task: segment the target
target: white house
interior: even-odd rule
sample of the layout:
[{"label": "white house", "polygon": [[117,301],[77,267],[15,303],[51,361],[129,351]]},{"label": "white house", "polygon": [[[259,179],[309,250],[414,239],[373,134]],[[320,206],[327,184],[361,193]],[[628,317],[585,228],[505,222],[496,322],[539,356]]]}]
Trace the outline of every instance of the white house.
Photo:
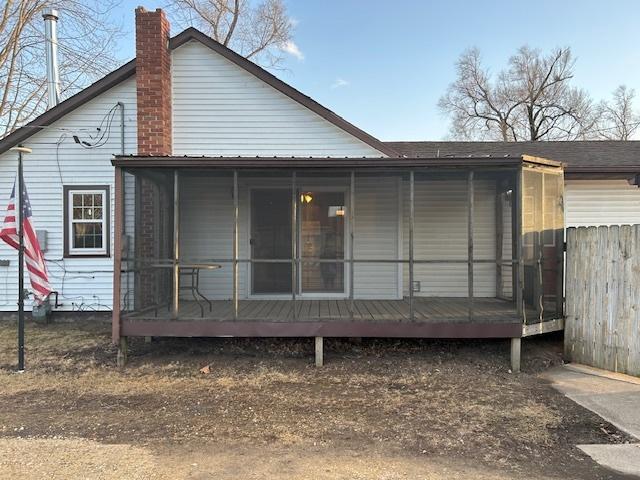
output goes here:
[{"label": "white house", "polygon": [[[9,149],[21,143],[34,150],[25,160],[25,179],[53,285],[63,311],[113,311],[114,340],[134,335],[169,335],[483,337],[516,337],[562,325],[562,246],[563,213],[567,224],[639,223],[640,195],[633,181],[640,172],[640,146],[635,142],[587,142],[504,144],[445,142],[381,142],[194,28],[170,38],[164,13],[136,10],[136,58],[0,141],[0,198],[7,200],[15,177],[17,158]],[[15,251],[0,243],[0,311],[15,311],[17,271]]]}]

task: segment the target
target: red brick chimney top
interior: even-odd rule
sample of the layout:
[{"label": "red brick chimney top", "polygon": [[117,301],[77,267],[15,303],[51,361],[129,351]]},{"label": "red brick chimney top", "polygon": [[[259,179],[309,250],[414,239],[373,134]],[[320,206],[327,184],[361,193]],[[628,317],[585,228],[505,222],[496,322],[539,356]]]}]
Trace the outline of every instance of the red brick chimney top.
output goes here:
[{"label": "red brick chimney top", "polygon": [[153,12],[146,10],[143,6],[135,9],[136,35],[136,77],[137,99],[137,123],[138,155],[171,155],[172,151],[171,68],[171,57],[169,49],[170,25],[162,9],[157,9]]}]

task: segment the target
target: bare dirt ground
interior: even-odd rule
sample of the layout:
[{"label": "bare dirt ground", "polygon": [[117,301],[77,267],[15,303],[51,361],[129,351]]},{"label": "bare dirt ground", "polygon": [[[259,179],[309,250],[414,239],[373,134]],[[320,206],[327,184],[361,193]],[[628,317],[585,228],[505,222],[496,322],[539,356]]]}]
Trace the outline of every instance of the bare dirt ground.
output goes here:
[{"label": "bare dirt ground", "polygon": [[[561,340],[558,336],[523,341],[523,374],[509,374],[507,341],[467,341],[325,340],[327,365],[319,370],[312,365],[313,345],[311,339],[161,339],[148,344],[139,339],[131,342],[129,366],[122,371],[115,367],[115,349],[110,343],[108,324],[100,322],[60,323],[46,326],[27,324],[27,373],[15,374],[15,322],[1,322],[0,327],[0,478],[179,479],[486,479],[592,479],[623,478],[601,468],[576,448],[576,444],[629,442],[630,438],[553,390],[537,374],[561,362]],[[209,364],[208,375],[199,371]]]}]

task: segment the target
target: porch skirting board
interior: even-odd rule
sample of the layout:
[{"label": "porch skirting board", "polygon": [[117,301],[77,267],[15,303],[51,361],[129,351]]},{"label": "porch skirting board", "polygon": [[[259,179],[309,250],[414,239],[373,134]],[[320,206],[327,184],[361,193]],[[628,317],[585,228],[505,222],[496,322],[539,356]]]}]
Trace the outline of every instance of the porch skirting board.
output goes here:
[{"label": "porch skirting board", "polygon": [[522,323],[465,323],[373,322],[354,321],[348,322],[300,321],[294,322],[234,321],[178,321],[156,320],[122,320],[122,336],[199,337],[368,337],[391,338],[510,338],[519,337],[522,332]]},{"label": "porch skirting board", "polygon": [[[305,336],[348,337],[359,336],[370,337],[471,338],[520,337],[522,333],[522,323],[512,302],[493,298],[474,298],[474,314],[471,320],[468,314],[468,298],[423,297],[414,299],[414,319],[410,319],[409,300],[354,300],[352,317],[350,300],[240,300],[237,320],[233,320],[232,302],[219,300],[202,307],[195,302],[181,301],[178,319],[172,319],[170,310],[165,307],[149,310],[124,314],[122,320],[122,335],[137,336],[177,336],[194,337],[201,336],[292,337]],[[294,304],[297,313],[294,318],[293,312]]]}]

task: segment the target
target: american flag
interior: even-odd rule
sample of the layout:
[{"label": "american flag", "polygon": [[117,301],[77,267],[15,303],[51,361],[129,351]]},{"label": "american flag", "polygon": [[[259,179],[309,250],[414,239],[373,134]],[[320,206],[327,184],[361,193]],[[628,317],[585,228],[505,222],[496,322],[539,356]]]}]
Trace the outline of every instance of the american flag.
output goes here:
[{"label": "american flag", "polygon": [[[48,279],[48,275],[43,255],[31,220],[32,214],[31,206],[27,192],[26,187],[23,182],[22,188],[23,192],[23,198],[22,221],[23,228],[25,261],[30,278],[31,285],[37,302],[41,303],[52,292]],[[0,231],[0,239],[15,249],[19,249],[19,240],[16,222],[16,203],[15,198],[16,186],[15,181],[12,191],[3,225]]]}]

